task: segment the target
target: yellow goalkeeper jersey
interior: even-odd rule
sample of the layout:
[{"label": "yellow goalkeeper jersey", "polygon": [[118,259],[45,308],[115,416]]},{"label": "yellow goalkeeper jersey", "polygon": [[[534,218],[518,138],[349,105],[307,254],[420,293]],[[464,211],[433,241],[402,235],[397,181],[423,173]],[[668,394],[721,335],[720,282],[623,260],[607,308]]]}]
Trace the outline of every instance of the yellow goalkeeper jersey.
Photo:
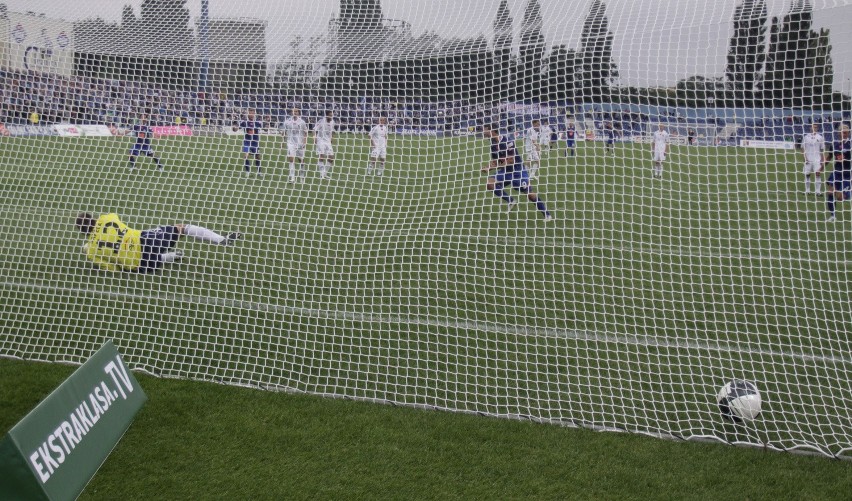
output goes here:
[{"label": "yellow goalkeeper jersey", "polygon": [[99,217],[93,230],[89,236],[86,251],[87,258],[103,269],[110,271],[116,271],[120,270],[133,271],[139,268],[142,260],[141,231],[132,229],[122,223],[118,215],[113,212]]}]

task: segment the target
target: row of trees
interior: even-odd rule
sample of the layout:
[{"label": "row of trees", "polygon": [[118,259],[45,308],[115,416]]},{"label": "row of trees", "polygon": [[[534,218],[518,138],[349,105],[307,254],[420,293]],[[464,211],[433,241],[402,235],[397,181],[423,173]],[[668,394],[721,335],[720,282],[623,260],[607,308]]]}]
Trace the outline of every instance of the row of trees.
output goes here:
[{"label": "row of trees", "polygon": [[[247,75],[244,87],[268,86],[287,94],[316,93],[361,96],[368,94],[404,97],[424,97],[492,102],[510,100],[593,102],[613,101],[686,106],[787,107],[836,107],[849,99],[833,92],[834,75],[828,30],[813,30],[813,7],[810,0],[795,0],[782,18],[768,18],[766,0],[742,0],[735,9],[724,78],[710,78],[698,75],[679,81],[675,88],[646,89],[618,86],[619,72],[613,58],[613,38],[604,0],[593,0],[586,15],[578,47],[546,46],[540,0],[527,0],[520,24],[518,51],[514,52],[514,24],[507,0],[499,0],[492,25],[494,38],[490,45],[484,35],[463,39],[444,39],[432,33],[415,37],[403,26],[393,26],[385,18],[379,0],[341,0],[339,13],[329,34],[293,42],[288,58],[271,68],[268,75]],[[79,47],[78,68],[83,74],[153,80],[168,84],[192,87],[196,81],[198,63],[195,40],[185,0],[143,0],[138,17],[130,6],[125,6],[121,24],[109,24],[97,19],[80,22],[74,32]]]},{"label": "row of trees", "polygon": [[734,16],[734,30],[729,46],[726,71],[726,98],[738,106],[799,107],[825,107],[842,101],[843,97],[833,93],[834,73],[828,29],[823,29],[817,32],[813,29],[813,8],[810,0],[794,0],[785,16],[780,19],[776,17],[771,20],[768,46],[765,42],[768,18],[766,0],[743,0],[736,10]]},{"label": "row of trees", "polygon": [[[572,50],[563,45],[553,46],[546,58],[539,0],[528,0],[522,23],[519,53],[513,74],[520,87],[514,98],[535,99],[538,95],[551,100],[606,101],[693,106],[762,107],[848,107],[849,97],[834,92],[834,75],[829,30],[823,29],[818,32],[813,29],[813,7],[810,0],[794,0],[784,17],[768,19],[766,0],[741,0],[735,10],[724,78],[709,78],[699,74],[682,80],[674,88],[646,89],[616,86],[619,74],[613,59],[613,39],[603,0],[593,0],[585,20],[578,50]],[[503,0],[496,15],[495,32],[506,32],[509,27],[505,20],[508,12]],[[495,48],[495,52],[506,50],[504,46]],[[767,42],[767,25],[771,26]]]},{"label": "row of trees", "polygon": [[[586,15],[578,48],[561,44],[548,48],[543,33],[543,21],[540,0],[528,0],[521,20],[518,53],[513,53],[514,23],[506,0],[500,0],[492,24],[494,39],[490,48],[483,36],[465,40],[448,40],[431,45],[426,57],[414,57],[417,51],[385,58],[333,63],[319,78],[314,72],[302,79],[281,79],[284,85],[301,83],[325,92],[340,91],[341,81],[355,84],[342,86],[343,93],[352,88],[361,93],[374,89],[385,95],[421,95],[492,101],[514,100],[596,102],[622,102],[687,106],[765,107],[848,107],[849,98],[833,91],[834,74],[828,30],[814,31],[813,26],[813,7],[810,0],[795,0],[782,18],[768,19],[766,0],[741,0],[735,10],[724,78],[715,78],[696,75],[682,80],[673,88],[632,88],[618,85],[619,72],[613,58],[613,37],[603,0],[593,0]],[[379,0],[342,0],[339,25],[345,29],[347,43],[360,34],[372,41],[382,40],[383,16]]]},{"label": "row of trees", "polygon": [[[619,73],[612,59],[612,33],[609,29],[604,5],[601,0],[594,0],[586,19],[579,50],[570,49],[565,45],[559,45],[548,50],[542,30],[543,20],[539,0],[531,0],[527,5],[522,24],[520,51],[513,53],[514,23],[506,0],[501,0],[493,23],[494,41],[490,47],[484,35],[466,39],[443,39],[434,34],[426,34],[416,38],[387,26],[378,0],[342,0],[339,18],[333,24],[337,29],[328,38],[320,37],[296,41],[291,48],[291,58],[275,68],[273,77],[276,84],[297,94],[312,90],[323,94],[350,93],[356,96],[374,92],[384,96],[428,97],[489,102],[511,100],[561,101],[570,100],[605,101],[611,99],[613,82]],[[385,52],[375,52],[375,47],[385,47]]]}]

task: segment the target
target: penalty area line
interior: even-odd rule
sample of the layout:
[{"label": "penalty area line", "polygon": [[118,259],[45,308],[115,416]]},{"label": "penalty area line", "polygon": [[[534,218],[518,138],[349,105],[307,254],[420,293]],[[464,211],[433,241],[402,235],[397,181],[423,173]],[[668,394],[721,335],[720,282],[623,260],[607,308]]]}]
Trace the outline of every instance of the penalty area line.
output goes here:
[{"label": "penalty area line", "polygon": [[585,342],[599,342],[638,346],[649,348],[698,350],[733,353],[745,353],[758,357],[770,357],[828,364],[852,365],[852,358],[841,355],[828,355],[817,353],[799,353],[774,349],[756,348],[747,343],[724,343],[705,340],[672,339],[647,335],[603,333],[589,330],[577,330],[502,324],[483,321],[442,319],[429,316],[351,312],[329,309],[292,307],[261,302],[211,297],[189,294],[142,294],[135,292],[108,291],[83,287],[64,287],[47,284],[14,282],[6,281],[0,284],[5,289],[11,289],[86,295],[109,299],[161,301],[200,306],[213,306],[255,311],[286,314],[331,320],[341,320],[374,323],[408,324],[449,329],[481,331],[519,337],[532,337],[551,338]]}]

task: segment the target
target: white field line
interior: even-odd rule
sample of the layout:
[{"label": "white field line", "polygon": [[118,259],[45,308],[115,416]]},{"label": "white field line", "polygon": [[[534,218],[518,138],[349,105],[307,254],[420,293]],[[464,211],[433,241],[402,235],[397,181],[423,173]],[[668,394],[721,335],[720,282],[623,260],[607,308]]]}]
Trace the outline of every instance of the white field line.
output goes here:
[{"label": "white field line", "polygon": [[0,285],[5,289],[11,289],[70,294],[82,294],[109,299],[140,299],[148,301],[162,301],[192,305],[214,306],[273,313],[286,314],[322,319],[351,321],[369,323],[390,323],[472,331],[481,331],[519,337],[545,337],[577,341],[600,342],[679,350],[702,350],[726,353],[746,353],[755,357],[780,358],[837,365],[852,365],[852,357],[840,354],[826,354],[818,352],[804,353],[769,348],[755,347],[748,343],[725,343],[702,340],[674,339],[647,335],[604,333],[587,330],[574,330],[499,324],[491,322],[446,319],[429,316],[350,312],[331,309],[301,308],[254,301],[228,299],[186,294],[142,294],[134,292],[107,291],[83,287],[63,287],[45,284],[4,281]]}]

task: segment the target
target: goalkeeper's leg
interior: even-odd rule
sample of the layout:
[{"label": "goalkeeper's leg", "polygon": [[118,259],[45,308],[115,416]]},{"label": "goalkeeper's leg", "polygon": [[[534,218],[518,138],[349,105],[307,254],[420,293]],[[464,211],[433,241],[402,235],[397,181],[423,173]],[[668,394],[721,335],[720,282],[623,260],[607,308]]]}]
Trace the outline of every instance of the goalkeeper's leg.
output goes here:
[{"label": "goalkeeper's leg", "polygon": [[178,229],[180,235],[185,235],[193,238],[197,240],[220,245],[231,245],[237,240],[242,239],[242,234],[235,232],[229,233],[226,237],[204,227],[190,224],[179,224],[174,226]]}]

